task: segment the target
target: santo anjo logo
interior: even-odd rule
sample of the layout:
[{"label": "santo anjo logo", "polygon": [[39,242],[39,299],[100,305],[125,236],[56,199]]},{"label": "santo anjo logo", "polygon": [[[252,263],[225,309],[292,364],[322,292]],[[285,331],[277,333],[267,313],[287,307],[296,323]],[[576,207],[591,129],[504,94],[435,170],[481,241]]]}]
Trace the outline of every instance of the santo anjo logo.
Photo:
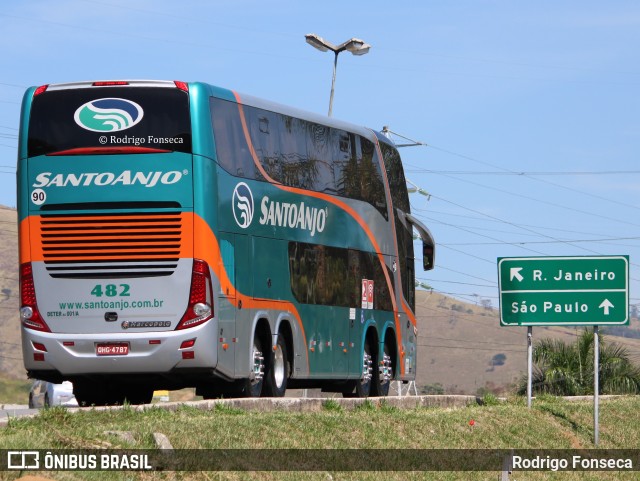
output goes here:
[{"label": "santo anjo logo", "polygon": [[104,98],[90,101],[82,105],[75,111],[74,118],[75,122],[84,129],[96,132],[114,132],[127,129],[139,123],[143,119],[144,112],[141,106],[134,102],[129,100],[118,98]]},{"label": "santo anjo logo", "polygon": [[254,213],[254,202],[252,193],[248,185],[244,182],[240,182],[236,186],[233,193],[232,202],[233,214],[237,224],[244,229],[250,226]]}]

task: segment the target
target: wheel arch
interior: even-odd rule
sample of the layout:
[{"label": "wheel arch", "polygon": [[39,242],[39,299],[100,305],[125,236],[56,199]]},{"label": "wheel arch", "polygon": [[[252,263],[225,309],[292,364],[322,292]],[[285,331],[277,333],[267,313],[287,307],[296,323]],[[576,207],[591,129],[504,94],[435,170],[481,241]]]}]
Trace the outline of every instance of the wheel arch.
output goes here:
[{"label": "wheel arch", "polygon": [[289,364],[291,373],[295,372],[294,365],[294,361],[295,357],[294,352],[294,333],[291,320],[285,317],[281,317],[278,321],[273,337],[272,346],[274,348],[278,335],[282,335],[284,339],[286,347],[287,359]]},{"label": "wheel arch", "polygon": [[399,358],[397,337],[395,327],[392,323],[387,323],[384,328],[382,338],[379,345],[379,351],[384,353],[384,347],[387,346],[389,351],[389,354],[391,358],[393,368],[394,378],[397,378],[399,374]]},{"label": "wheel arch", "polygon": [[253,330],[252,334],[251,345],[253,345],[253,341],[257,336],[260,341],[264,349],[271,349],[272,345],[271,327],[267,316],[257,316],[255,321]]},{"label": "wheel arch", "polygon": [[369,342],[370,349],[372,349],[372,356],[376,359],[379,351],[380,339],[378,331],[378,327],[375,321],[369,321],[365,326],[363,330],[361,348],[361,354],[364,355],[364,348],[367,341]]}]

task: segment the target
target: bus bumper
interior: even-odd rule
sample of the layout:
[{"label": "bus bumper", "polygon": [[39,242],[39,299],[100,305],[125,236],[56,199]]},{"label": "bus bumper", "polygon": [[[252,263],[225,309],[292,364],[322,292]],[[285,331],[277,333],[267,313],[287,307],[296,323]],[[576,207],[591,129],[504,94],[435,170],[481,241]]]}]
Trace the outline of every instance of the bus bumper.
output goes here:
[{"label": "bus bumper", "polygon": [[[217,320],[215,318],[199,326],[189,329],[175,331],[128,333],[119,336],[112,333],[106,334],[67,334],[39,332],[22,327],[22,343],[24,363],[27,371],[58,371],[64,378],[77,375],[99,374],[154,373],[170,372],[175,369],[214,369],[217,364],[217,346],[216,331]],[[104,346],[120,346],[111,354],[97,354],[104,351]]]}]

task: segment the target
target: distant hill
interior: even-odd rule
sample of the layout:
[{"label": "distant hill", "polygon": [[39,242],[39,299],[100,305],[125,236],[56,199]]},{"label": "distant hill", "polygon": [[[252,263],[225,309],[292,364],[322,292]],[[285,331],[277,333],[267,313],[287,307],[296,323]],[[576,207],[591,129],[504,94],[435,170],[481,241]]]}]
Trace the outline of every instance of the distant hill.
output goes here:
[{"label": "distant hill", "polygon": [[[499,319],[499,311],[470,304],[435,293],[417,291],[417,309],[419,333],[419,343],[417,385],[441,388],[447,393],[457,393],[476,394],[485,390],[501,392],[517,381],[527,368],[527,329],[523,327],[501,327]],[[632,319],[629,326],[612,329],[601,329],[608,342],[615,342],[627,347],[636,359],[640,349],[640,321]],[[568,327],[534,327],[533,332],[534,342],[543,338],[557,338],[572,343],[582,328]]]},{"label": "distant hill", "polygon": [[[510,327],[500,327],[498,310],[471,304],[435,293],[417,291],[418,341],[419,345],[418,356],[417,387],[423,391],[427,385],[432,392],[477,394],[481,390],[503,391],[516,381],[526,369],[526,328]],[[27,379],[22,360],[18,311],[19,306],[17,222],[15,210],[0,206],[0,323],[0,376],[15,379]],[[629,328],[610,329],[609,340],[621,343],[629,348],[632,353],[640,353],[640,322],[635,318]],[[560,338],[569,341],[575,338],[577,330],[573,328],[541,328],[534,328],[534,340],[546,337]]]},{"label": "distant hill", "polygon": [[18,309],[19,299],[17,225],[17,215],[16,210],[0,205],[0,333],[0,372],[14,379],[26,379],[26,374],[22,362]]}]

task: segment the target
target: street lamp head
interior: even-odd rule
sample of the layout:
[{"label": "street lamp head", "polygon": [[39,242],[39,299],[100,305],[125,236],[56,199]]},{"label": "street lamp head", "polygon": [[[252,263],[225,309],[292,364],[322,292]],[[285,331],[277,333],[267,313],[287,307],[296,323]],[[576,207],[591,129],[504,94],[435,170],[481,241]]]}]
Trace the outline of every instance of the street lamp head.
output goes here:
[{"label": "street lamp head", "polygon": [[354,55],[363,55],[367,53],[371,47],[362,40],[357,38],[352,38],[337,46],[325,40],[321,37],[315,34],[306,34],[305,36],[306,42],[315,48],[323,52],[331,50],[335,55],[331,90],[328,114],[329,118],[332,114],[332,109],[335,86],[336,72],[339,52],[340,53],[346,50],[350,52]]},{"label": "street lamp head", "polygon": [[371,45],[366,43],[362,40],[357,38],[353,38],[337,47],[342,50],[346,50],[350,52],[354,55],[360,56],[365,54],[369,52]]},{"label": "street lamp head", "polygon": [[350,52],[354,55],[362,55],[367,54],[372,45],[366,43],[362,40],[357,38],[352,38],[337,46],[326,40],[316,34],[306,34],[305,36],[306,42],[315,48],[323,52],[329,51],[330,50],[337,54],[345,50]]},{"label": "street lamp head", "polygon": [[330,50],[335,51],[336,47],[329,42],[326,41],[321,37],[315,34],[307,34],[305,36],[306,42],[315,48],[323,52]]}]

